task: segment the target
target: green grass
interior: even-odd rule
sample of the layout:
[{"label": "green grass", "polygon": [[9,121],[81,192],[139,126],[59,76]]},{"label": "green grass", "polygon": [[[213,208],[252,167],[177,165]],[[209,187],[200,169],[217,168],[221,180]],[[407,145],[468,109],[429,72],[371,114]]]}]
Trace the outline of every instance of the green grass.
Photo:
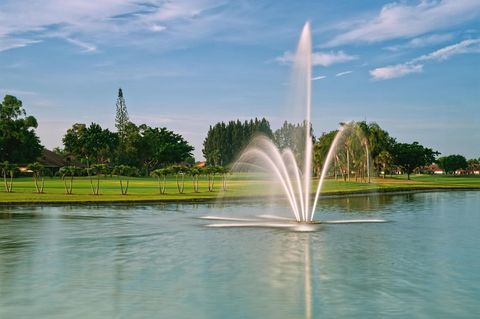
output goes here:
[{"label": "green grass", "polygon": [[[170,178],[167,183],[167,193],[163,195],[159,194],[157,181],[153,178],[130,178],[130,183],[128,195],[121,195],[118,178],[101,178],[100,187],[100,195],[92,195],[89,178],[74,178],[73,195],[66,195],[63,181],[58,178],[45,178],[45,193],[41,194],[35,193],[34,184],[32,178],[15,178],[13,186],[13,193],[6,193],[2,184],[0,195],[0,203],[40,203],[109,202],[144,201],[196,201],[216,199],[220,196],[231,198],[241,198],[249,196],[265,196],[281,192],[264,180],[256,179],[252,176],[238,175],[229,177],[227,192],[220,190],[221,184],[220,176],[216,178],[214,191],[209,193],[206,180],[200,180],[200,192],[194,193],[190,178],[185,178],[185,190],[183,194],[178,194],[174,178]],[[407,180],[405,176],[397,176],[393,178],[374,178],[371,184],[353,181],[347,182],[330,179],[326,180],[321,194],[341,194],[398,191],[438,189],[480,189],[480,176],[440,176],[420,175],[412,176],[412,180]],[[312,190],[316,189],[317,180],[314,180]]]}]

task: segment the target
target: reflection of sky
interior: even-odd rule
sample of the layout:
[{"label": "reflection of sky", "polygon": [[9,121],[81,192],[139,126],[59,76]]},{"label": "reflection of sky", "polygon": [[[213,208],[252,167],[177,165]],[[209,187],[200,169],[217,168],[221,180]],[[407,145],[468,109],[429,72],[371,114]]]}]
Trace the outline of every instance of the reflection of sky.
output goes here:
[{"label": "reflection of sky", "polygon": [[349,1],[240,1],[151,1],[147,4],[135,1],[102,1],[89,5],[77,0],[65,2],[4,0],[0,5],[0,95],[11,93],[22,99],[28,111],[39,119],[39,134],[46,147],[58,146],[65,131],[75,122],[96,122],[113,129],[115,100],[118,87],[124,88],[129,113],[134,121],[167,127],[178,131],[196,146],[195,155],[201,159],[202,141],[210,124],[223,120],[268,116],[275,128],[280,126],[288,99],[289,55],[294,48],[303,23],[308,19],[312,21],[314,46],[313,121],[316,134],[336,128],[339,121],[362,120],[376,121],[401,141],[410,142],[417,140],[444,153],[462,153],[469,157],[480,156],[472,146],[479,138],[479,118],[476,109],[479,98],[479,75],[474,66],[479,64],[479,26],[480,6],[477,1],[462,0],[393,2],[389,1],[360,1],[354,4]]},{"label": "reflection of sky", "polygon": [[203,227],[206,222],[195,217],[225,213],[241,215],[244,211],[254,215],[263,214],[264,206],[260,203],[236,203],[184,205],[171,204],[146,206],[95,206],[0,208],[0,317],[24,317],[49,318],[82,317],[99,318],[114,317],[217,318],[280,318],[411,317],[455,318],[468,316],[479,311],[478,300],[480,296],[478,266],[479,199],[478,192],[450,192],[391,196],[388,200],[379,197],[377,202],[354,198],[348,202],[343,199],[328,199],[319,204],[318,219],[354,219],[367,215],[392,221],[385,224],[322,225],[318,232],[300,233],[276,229],[214,229]]}]

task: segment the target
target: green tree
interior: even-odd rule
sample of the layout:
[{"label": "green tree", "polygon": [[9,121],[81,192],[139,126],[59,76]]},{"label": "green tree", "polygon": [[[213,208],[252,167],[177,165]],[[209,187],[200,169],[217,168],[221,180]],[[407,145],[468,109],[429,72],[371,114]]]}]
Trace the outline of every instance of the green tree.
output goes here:
[{"label": "green tree", "polygon": [[197,193],[199,192],[199,176],[201,175],[201,171],[199,167],[192,167],[189,171],[190,176],[192,177],[193,187],[194,192]]},{"label": "green tree", "polygon": [[119,87],[118,94],[116,105],[116,113],[115,126],[117,129],[121,144],[125,141],[126,135],[126,129],[129,123],[129,118],[125,100],[123,95],[123,91]]},{"label": "green tree", "polygon": [[147,174],[154,167],[171,165],[172,164],[186,162],[193,157],[192,152],[194,149],[182,136],[171,131],[166,128],[152,128],[142,124],[139,131],[140,135],[140,146],[137,154],[141,159]]},{"label": "green tree", "polygon": [[209,165],[226,165],[234,161],[239,154],[252,138],[255,134],[262,134],[272,138],[273,134],[269,123],[264,117],[260,120],[256,118],[249,121],[241,122],[241,120],[231,121],[227,123],[221,122],[211,126],[203,143],[203,153]]},{"label": "green tree", "polygon": [[73,181],[75,176],[80,175],[81,171],[81,168],[74,166],[65,166],[60,168],[59,173],[64,183],[65,191],[66,195],[71,195],[73,192]]},{"label": "green tree", "polygon": [[[315,143],[313,147],[313,161],[314,171],[317,176],[320,176],[327,157],[329,151],[335,138],[338,133],[338,129],[327,133],[323,133],[318,139]],[[336,178],[336,170],[337,166],[336,163],[336,159],[334,156],[334,163],[333,170]]]},{"label": "green tree", "polygon": [[[89,176],[90,183],[93,196],[94,195],[99,195],[100,183],[100,179],[102,175],[104,176],[109,173],[108,172],[108,168],[106,164],[92,164],[90,167],[86,168],[87,175]],[[94,178],[96,179],[96,183],[94,183]]]},{"label": "green tree", "polygon": [[[44,176],[43,174],[44,170],[44,166],[38,162],[30,163],[27,167],[28,170],[32,171],[35,187],[37,193],[43,193],[44,191]],[[41,183],[39,186],[39,181],[41,181]]]},{"label": "green tree", "polygon": [[467,168],[469,172],[469,174],[474,174],[475,171],[480,171],[480,159],[471,159],[467,161],[468,166]]},{"label": "green tree", "polygon": [[382,177],[383,175],[383,179],[389,170],[390,172],[391,165],[393,161],[393,160],[392,156],[389,151],[385,150],[384,150],[379,153],[375,160],[375,163],[377,167],[381,167],[383,172]]},{"label": "green tree", "polygon": [[157,178],[159,190],[160,194],[165,194],[166,192],[166,177],[172,173],[170,168],[162,168],[160,169],[152,170],[151,175]]},{"label": "green tree", "polygon": [[206,175],[208,183],[208,191],[213,193],[215,181],[215,176],[217,172],[217,168],[215,168],[219,166],[207,166],[202,168],[202,172],[205,176]]},{"label": "green tree", "polygon": [[[273,139],[278,148],[281,150],[288,148],[292,151],[298,163],[302,163],[304,158],[305,148],[306,135],[307,131],[306,128],[307,122],[295,124],[285,121],[281,127],[275,131],[273,135]],[[311,125],[310,126],[310,134],[312,137],[312,143],[314,143],[315,139]]]},{"label": "green tree", "polygon": [[34,161],[41,155],[42,147],[35,131],[38,125],[37,120],[32,116],[27,116],[25,111],[22,106],[22,102],[15,97],[10,95],[6,95],[0,105],[0,161],[8,161],[11,163],[29,163]]},{"label": "green tree", "polygon": [[227,167],[221,166],[215,166],[214,168],[215,172],[221,175],[222,179],[222,191],[227,191],[227,176],[229,172],[229,170]]},{"label": "green tree", "polygon": [[461,169],[466,169],[468,166],[467,160],[464,156],[456,154],[457,155],[452,155],[441,157],[437,159],[437,163],[441,169],[442,168],[447,174],[450,173],[454,173],[456,170]]},{"label": "green tree", "polygon": [[410,181],[410,175],[416,168],[430,164],[435,161],[435,156],[441,153],[432,150],[421,145],[417,142],[413,142],[412,144],[404,143],[398,143],[393,146],[392,155],[393,163],[403,169],[406,174],[407,172],[407,177]]},{"label": "green tree", "polygon": [[5,191],[9,193],[13,192],[13,178],[17,171],[18,171],[18,167],[16,164],[12,164],[7,161],[5,161],[0,163],[0,169],[2,173],[4,181],[5,189]]},{"label": "green tree", "polygon": [[110,163],[113,161],[116,148],[118,144],[118,135],[106,129],[102,129],[100,125],[93,123],[88,127],[84,124],[76,123],[67,132],[63,138],[63,143],[65,147],[65,151],[72,154],[80,160],[83,160],[89,166],[93,163]]},{"label": "green tree", "polygon": [[184,166],[176,165],[170,167],[171,172],[176,175],[176,183],[178,192],[181,194],[184,192],[184,180],[185,176],[188,172],[188,168]]},{"label": "green tree", "polygon": [[[127,195],[129,186],[129,181],[128,177],[134,176],[138,175],[138,170],[137,168],[126,165],[118,165],[113,168],[112,174],[117,175],[119,179],[120,187],[122,196],[123,195]],[[126,183],[124,185],[124,178]]]}]

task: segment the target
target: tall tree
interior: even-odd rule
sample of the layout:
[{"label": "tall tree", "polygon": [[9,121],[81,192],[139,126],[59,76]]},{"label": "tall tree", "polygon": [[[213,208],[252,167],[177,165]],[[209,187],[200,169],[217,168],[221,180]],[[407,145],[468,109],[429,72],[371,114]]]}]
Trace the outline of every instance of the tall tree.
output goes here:
[{"label": "tall tree", "polygon": [[435,156],[441,153],[425,147],[416,142],[411,143],[413,144],[403,143],[398,143],[394,145],[392,153],[393,161],[394,164],[402,168],[407,175],[407,177],[410,181],[410,176],[413,171],[417,168],[421,166],[429,165],[435,161]]},{"label": "tall tree", "polygon": [[166,128],[153,128],[146,125],[140,125],[140,145],[137,154],[141,159],[144,168],[147,174],[155,167],[186,162],[193,157],[192,152],[194,149],[182,136],[171,131]]},{"label": "tall tree", "polygon": [[[35,187],[37,193],[43,193],[44,187],[44,175],[43,177],[44,166],[38,162],[30,163],[27,167],[28,170],[32,171]],[[41,183],[39,186],[39,181],[41,181]]]},{"label": "tall tree", "polygon": [[69,129],[63,138],[63,140],[65,151],[75,155],[80,160],[84,160],[88,166],[93,163],[109,163],[113,162],[115,150],[118,144],[118,135],[106,129],[102,129],[100,125],[93,123],[88,127],[84,124],[76,123]]},{"label": "tall tree", "polygon": [[126,133],[126,129],[129,122],[129,118],[126,105],[125,99],[123,95],[123,91],[119,87],[118,94],[116,105],[116,117],[115,124],[120,140],[121,144],[125,141]]},{"label": "tall tree", "polygon": [[264,118],[260,119],[256,118],[249,121],[240,122],[240,120],[232,121],[227,123],[221,122],[211,126],[203,143],[203,153],[209,165],[227,165],[234,161],[239,154],[255,134],[262,134],[271,138],[273,135],[269,122]]},{"label": "tall tree", "polygon": [[[306,131],[307,122],[294,124],[285,121],[282,126],[274,132],[273,137],[275,143],[279,149],[283,149],[288,148],[293,152],[298,163],[300,164],[303,162],[305,149]],[[313,130],[310,124],[310,134],[312,137],[312,144],[316,138],[313,135]]]},{"label": "tall tree", "polygon": [[41,155],[42,147],[35,131],[38,125],[35,117],[26,115],[26,111],[23,109],[22,101],[11,95],[6,95],[0,105],[0,161],[8,161],[12,163],[20,163],[25,164],[33,162]]}]

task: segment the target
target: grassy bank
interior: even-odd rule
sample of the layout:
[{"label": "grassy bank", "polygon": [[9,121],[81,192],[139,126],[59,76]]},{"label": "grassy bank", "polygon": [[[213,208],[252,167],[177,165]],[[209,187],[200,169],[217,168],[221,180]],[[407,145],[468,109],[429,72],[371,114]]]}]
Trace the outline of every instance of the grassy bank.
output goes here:
[{"label": "grassy bank", "polygon": [[[12,194],[5,192],[2,184],[0,195],[0,203],[71,203],[94,202],[163,201],[199,201],[215,199],[220,196],[230,198],[240,198],[252,196],[265,196],[280,192],[272,189],[271,185],[264,181],[242,176],[233,176],[229,178],[227,192],[221,190],[221,179],[217,177],[213,193],[208,191],[208,185],[206,180],[200,180],[199,192],[194,192],[191,179],[185,178],[185,189],[183,194],[178,193],[175,180],[172,178],[167,181],[167,194],[159,194],[158,182],[152,178],[131,178],[129,188],[128,195],[121,195],[119,182],[117,178],[108,177],[100,179],[100,195],[92,195],[89,178],[75,178],[73,184],[73,194],[66,196],[63,181],[58,178],[45,178],[45,189],[43,194],[35,193],[34,181],[30,178],[14,178]],[[480,177],[474,176],[434,176],[421,175],[412,176],[412,180],[407,180],[405,175],[392,178],[374,178],[370,184],[351,181],[349,182],[331,180],[326,180],[321,194],[330,195],[335,195],[376,192],[385,192],[438,189],[480,189]],[[316,188],[316,179],[312,188]]]}]

